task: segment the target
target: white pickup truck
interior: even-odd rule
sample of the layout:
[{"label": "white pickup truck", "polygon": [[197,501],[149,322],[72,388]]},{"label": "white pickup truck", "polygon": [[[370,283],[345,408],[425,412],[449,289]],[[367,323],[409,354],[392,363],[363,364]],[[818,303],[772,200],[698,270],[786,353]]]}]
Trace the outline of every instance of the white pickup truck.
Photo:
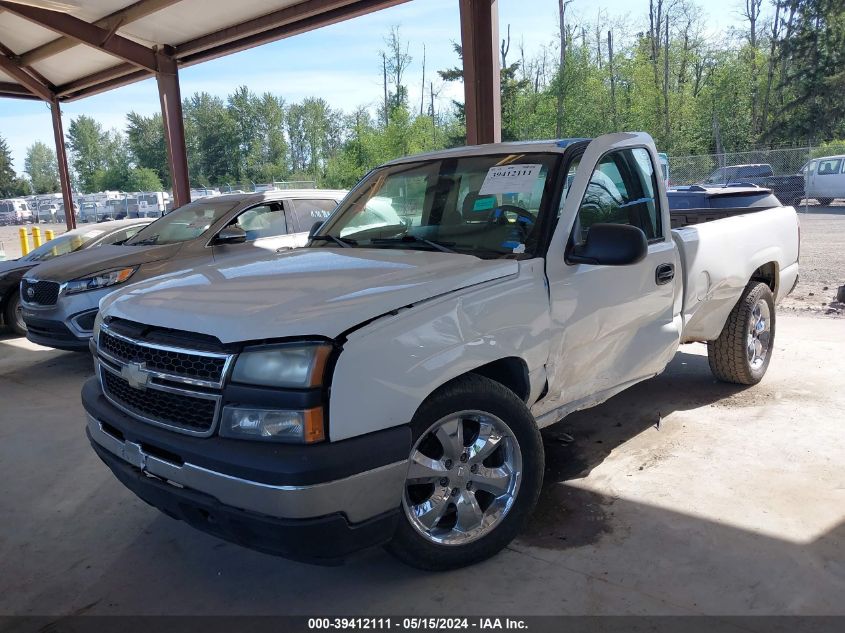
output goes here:
[{"label": "white pickup truck", "polygon": [[674,230],[652,138],[641,133],[619,133],[588,141],[526,142],[467,147],[397,160],[370,172],[302,249],[296,251],[200,266],[134,284],[103,299],[92,345],[98,374],[82,390],[92,446],[121,481],[145,501],[202,530],[254,548],[302,560],[333,563],[364,547],[382,544],[403,561],[423,569],[446,569],[471,564],[493,555],[519,534],[537,501],[545,471],[540,429],[661,372],[682,343],[706,340],[712,372],[721,380],[750,385],[762,379],[772,355],[776,304],[798,281],[799,226],[791,207],[708,210],[699,224],[694,210],[684,209],[684,225]]}]

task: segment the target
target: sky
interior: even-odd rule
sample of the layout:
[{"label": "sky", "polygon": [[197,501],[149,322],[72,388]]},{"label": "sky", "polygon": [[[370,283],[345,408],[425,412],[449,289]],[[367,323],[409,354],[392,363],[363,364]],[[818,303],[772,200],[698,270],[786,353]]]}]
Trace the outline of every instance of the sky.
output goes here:
[{"label": "sky", "polygon": [[[205,91],[224,98],[242,84],[259,94],[268,91],[281,96],[289,103],[311,96],[324,98],[332,107],[350,111],[361,105],[375,106],[382,92],[380,51],[386,48],[384,38],[392,26],[399,25],[402,38],[408,42],[412,63],[406,75],[411,105],[420,101],[422,49],[425,44],[427,78],[435,80],[435,91],[439,82],[433,71],[457,65],[458,60],[450,43],[460,39],[458,0],[414,0],[407,3],[314,31],[180,70],[182,97],[198,91]],[[510,23],[512,40],[510,58],[515,60],[522,41],[527,58],[557,39],[557,0],[499,0],[500,34],[503,38]],[[147,115],[159,111],[156,83],[150,79],[102,94],[62,105],[65,132],[72,117],[84,114],[94,117],[106,128],[123,130],[127,112],[134,111]],[[49,109],[44,103],[0,98],[0,135],[9,143],[17,172],[23,172],[26,148],[37,140],[54,147]],[[647,18],[648,0],[574,0],[568,10],[574,19],[594,20],[599,11],[623,23],[632,31],[642,30]],[[742,24],[739,9],[744,0],[698,0],[706,15],[708,27],[714,34]],[[447,107],[451,99],[463,100],[462,86],[458,83],[445,84],[439,96],[438,109]]]}]

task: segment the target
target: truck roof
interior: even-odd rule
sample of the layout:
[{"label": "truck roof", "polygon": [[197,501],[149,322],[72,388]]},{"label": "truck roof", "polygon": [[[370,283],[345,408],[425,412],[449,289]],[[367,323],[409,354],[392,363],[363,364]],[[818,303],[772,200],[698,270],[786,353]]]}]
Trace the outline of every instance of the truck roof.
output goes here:
[{"label": "truck roof", "polygon": [[508,142],[465,146],[419,154],[401,158],[385,163],[385,165],[394,165],[427,160],[496,154],[527,153],[563,153],[565,149],[574,143],[593,140],[588,138],[569,138],[569,139]]}]

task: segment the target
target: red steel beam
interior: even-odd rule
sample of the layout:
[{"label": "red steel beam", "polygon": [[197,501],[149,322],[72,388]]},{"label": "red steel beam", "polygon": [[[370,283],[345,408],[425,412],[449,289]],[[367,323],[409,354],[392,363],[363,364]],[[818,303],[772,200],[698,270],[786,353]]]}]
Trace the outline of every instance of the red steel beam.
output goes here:
[{"label": "red steel beam", "polygon": [[467,145],[501,142],[501,132],[500,64],[498,53],[499,37],[497,0],[460,0],[460,14],[463,57]]},{"label": "red steel beam", "polygon": [[156,76],[159,92],[167,153],[174,197],[173,208],[177,208],[190,202],[190,189],[183,115],[177,63],[171,56],[163,56],[160,61],[160,70]]},{"label": "red steel beam", "polygon": [[19,66],[11,57],[11,51],[4,46],[0,45],[0,68],[14,79],[24,88],[37,97],[46,101],[51,101],[54,96],[53,88],[31,74]]},{"label": "red steel beam", "polygon": [[60,13],[27,5],[0,1],[0,8],[27,20],[37,25],[114,56],[149,71],[156,71],[156,55],[153,50],[126,38],[65,13]]},{"label": "red steel beam", "polygon": [[54,98],[51,103],[51,109],[59,177],[65,212],[66,226],[69,231],[76,228],[76,220],[67,160],[60,105],[58,99]]},{"label": "red steel beam", "polygon": [[[318,4],[325,9],[323,13],[317,12],[318,0],[310,0],[289,9],[299,9],[299,18],[293,19],[291,12],[284,13],[287,21],[279,26],[278,21],[283,18],[280,11],[244,24],[251,25],[237,32],[239,39],[231,39],[234,27],[220,31],[215,39],[207,36],[178,45],[175,54],[181,66],[188,66],[343,21],[382,9],[405,3],[410,0],[356,0],[353,4],[347,0],[322,1]],[[70,100],[75,100],[148,77],[153,73],[140,73],[129,64],[122,64],[57,87],[58,94]],[[251,35],[245,35],[255,28],[253,22],[262,24],[265,30]],[[199,48],[200,39],[206,48]]]},{"label": "red steel beam", "polygon": [[[178,3],[182,0],[141,0],[131,5],[96,20],[93,24],[110,32]],[[77,41],[71,38],[63,36],[21,54],[20,57],[21,65],[28,66],[47,58],[61,53],[77,45]]]}]

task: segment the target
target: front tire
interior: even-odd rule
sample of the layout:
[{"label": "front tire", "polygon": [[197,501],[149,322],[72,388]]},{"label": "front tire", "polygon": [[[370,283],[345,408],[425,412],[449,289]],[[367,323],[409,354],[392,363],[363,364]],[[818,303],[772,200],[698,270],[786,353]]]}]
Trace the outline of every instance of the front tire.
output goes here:
[{"label": "front tire", "polygon": [[422,404],[411,423],[414,439],[403,496],[401,517],[394,538],[387,546],[388,551],[407,564],[424,570],[448,570],[477,563],[496,554],[515,538],[531,515],[540,493],[544,468],[544,453],[540,433],[527,407],[514,393],[499,383],[482,376],[469,375],[458,379],[437,391]]},{"label": "front tire", "polygon": [[764,283],[751,281],[746,287],[730,314],[719,337],[715,340],[707,343],[709,365],[714,376],[721,381],[745,385],[758,384],[765,374],[770,361],[774,342],[776,321],[773,295],[769,287]]},{"label": "front tire", "polygon": [[15,291],[9,298],[6,304],[5,309],[4,319],[8,327],[17,335],[22,337],[26,336],[27,329],[23,320],[19,292]]}]

